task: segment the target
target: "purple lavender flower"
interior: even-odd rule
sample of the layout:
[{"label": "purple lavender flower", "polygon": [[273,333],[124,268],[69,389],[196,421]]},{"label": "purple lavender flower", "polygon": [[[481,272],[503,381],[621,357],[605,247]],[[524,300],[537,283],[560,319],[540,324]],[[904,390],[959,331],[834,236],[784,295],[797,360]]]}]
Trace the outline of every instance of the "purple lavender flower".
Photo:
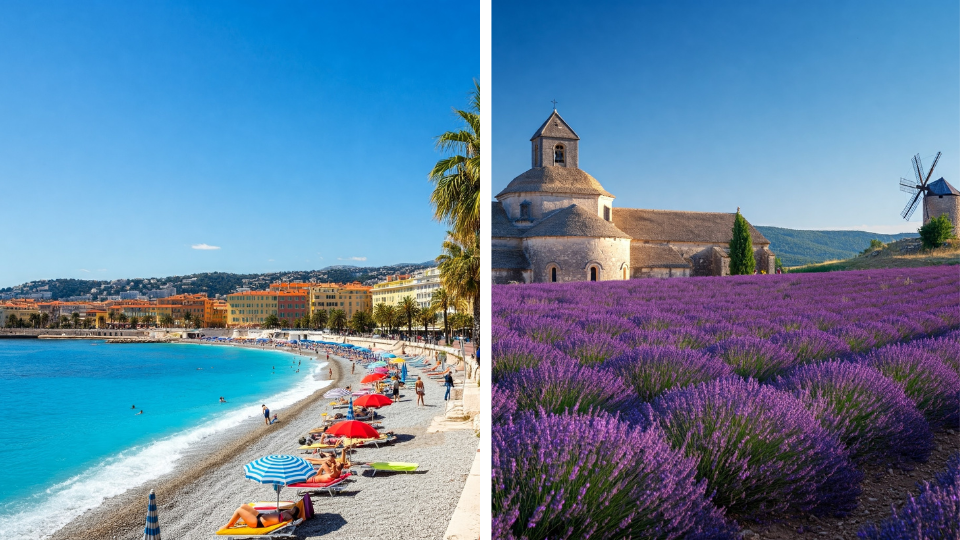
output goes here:
[{"label": "purple lavender flower", "polygon": [[586,365],[598,364],[623,352],[626,348],[623,343],[604,334],[588,334],[581,332],[576,332],[569,335],[555,345],[559,350]]},{"label": "purple lavender flower", "polygon": [[800,367],[785,377],[778,378],[774,386],[793,394],[802,401],[828,431],[835,435],[847,448],[855,461],[905,460],[926,461],[933,447],[932,434],[923,416],[899,386],[874,368],[866,365],[840,361],[829,361]]},{"label": "purple lavender flower", "polygon": [[846,452],[834,436],[827,432],[797,398],[751,379],[746,380],[730,377],[668,392],[644,408],[649,421],[660,426],[672,446],[697,459],[698,477],[707,479],[709,491],[715,491],[714,503],[727,510],[728,515],[744,518],[762,519],[806,512],[841,515],[855,508],[862,474],[853,467]]},{"label": "purple lavender flower", "polygon": [[548,412],[561,413],[566,411],[584,413],[594,410],[602,410],[614,412],[629,408],[634,408],[636,398],[630,390],[619,377],[598,368],[584,366],[573,359],[565,357],[544,359],[537,367],[524,369],[502,377],[496,385],[514,396],[517,411],[542,409]]},{"label": "purple lavender flower", "polygon": [[540,343],[553,344],[560,340],[569,333],[573,326],[572,323],[548,317],[531,317],[517,317],[512,320],[511,328],[520,334]]},{"label": "purple lavender flower", "polygon": [[860,361],[877,368],[881,373],[898,383],[933,427],[947,426],[956,427],[960,418],[960,377],[938,358],[924,351],[918,346],[911,344],[893,344],[874,350],[862,357]]},{"label": "purple lavender flower", "polygon": [[848,354],[850,349],[846,342],[835,336],[819,330],[808,329],[783,332],[772,336],[771,341],[794,353],[798,363],[835,358]]},{"label": "purple lavender flower", "polygon": [[707,350],[708,353],[717,356],[733,368],[734,373],[743,377],[751,377],[763,382],[772,378],[796,365],[796,355],[780,346],[767,340],[751,337],[736,337],[721,341]]},{"label": "purple lavender flower", "polygon": [[925,351],[937,357],[950,367],[960,376],[960,333],[954,333],[935,338],[931,338],[917,341],[910,344],[920,347]]},{"label": "purple lavender flower", "polygon": [[542,343],[537,343],[523,337],[509,338],[498,341],[492,345],[491,352],[493,367],[493,378],[495,383],[504,375],[521,369],[537,366],[543,359],[562,355],[562,353],[553,347]]},{"label": "purple lavender flower", "polygon": [[599,333],[614,337],[636,329],[635,325],[624,318],[605,314],[598,314],[587,317],[576,324],[584,333]]},{"label": "purple lavender flower", "polygon": [[669,390],[713,379],[731,375],[734,371],[718,358],[699,351],[669,347],[643,346],[627,352],[608,361],[603,365],[605,369],[620,376],[633,390],[638,398],[645,402],[650,401]]},{"label": "purple lavender flower", "polygon": [[930,540],[952,540],[960,537],[960,454],[955,454],[949,462],[946,471],[939,473],[934,483],[922,482],[919,497],[910,496],[901,510],[892,507],[892,516],[880,524],[870,524],[858,531],[858,537],[863,540],[902,540],[907,539]]},{"label": "purple lavender flower", "polygon": [[507,338],[515,338],[519,336],[518,333],[498,323],[491,324],[491,343],[495,343]]},{"label": "purple lavender flower", "polygon": [[666,330],[650,330],[636,329],[620,335],[617,338],[629,348],[650,345],[673,345],[676,337],[670,332]]},{"label": "purple lavender flower", "polygon": [[492,418],[494,425],[497,425],[509,422],[517,408],[516,397],[513,393],[497,384],[492,387]]},{"label": "purple lavender flower", "polygon": [[493,428],[493,539],[655,538],[660,539],[701,538],[734,539],[737,531],[707,499],[704,482],[695,480],[695,461],[670,448],[655,429],[644,431],[609,415],[557,415],[528,412],[520,414],[514,423]]}]

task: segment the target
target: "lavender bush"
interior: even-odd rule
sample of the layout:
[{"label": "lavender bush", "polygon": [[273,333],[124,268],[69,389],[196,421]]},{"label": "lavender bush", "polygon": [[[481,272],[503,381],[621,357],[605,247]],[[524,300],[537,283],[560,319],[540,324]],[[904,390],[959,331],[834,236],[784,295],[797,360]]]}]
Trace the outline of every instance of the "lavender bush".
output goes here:
[{"label": "lavender bush", "polygon": [[918,344],[895,344],[873,350],[859,360],[876,368],[884,375],[900,384],[907,396],[912,399],[931,425],[935,427],[944,426],[956,427],[960,416],[960,377],[938,358],[926,352]]},{"label": "lavender bush", "polygon": [[669,347],[642,346],[620,355],[603,364],[605,369],[616,374],[633,389],[636,396],[643,402],[650,401],[670,389],[679,388],[700,382],[731,375],[734,371],[719,359],[703,352]]},{"label": "lavender bush", "polygon": [[798,363],[835,358],[848,354],[850,350],[849,345],[843,340],[833,335],[823,331],[814,329],[804,329],[782,332],[771,337],[772,342],[794,353]]},{"label": "lavender bush", "polygon": [[492,389],[492,418],[495,425],[507,422],[514,414],[517,408],[516,399],[512,392],[505,389],[500,385],[495,385]]},{"label": "lavender bush", "polygon": [[656,400],[646,410],[649,421],[661,427],[672,446],[697,459],[698,477],[707,479],[709,491],[715,491],[714,503],[736,517],[762,519],[805,512],[842,515],[855,507],[862,475],[854,469],[845,451],[835,437],[828,433],[800,402],[790,395],[752,380],[727,378],[669,392]]},{"label": "lavender bush", "polygon": [[543,359],[562,355],[559,351],[551,346],[540,343],[536,343],[523,337],[501,339],[492,345],[493,377],[495,382],[507,374],[512,373],[524,368],[536,367]]},{"label": "lavender bush", "polygon": [[855,461],[903,460],[926,461],[932,449],[933,441],[932,434],[923,416],[898,385],[875,369],[866,365],[837,361],[830,361],[800,367],[785,377],[778,378],[774,386],[791,393],[803,402],[827,430],[836,436],[847,448]]},{"label": "lavender bush", "polygon": [[696,481],[693,460],[670,448],[655,430],[643,431],[610,415],[542,415],[529,412],[520,414],[514,423],[499,426],[493,430],[493,537],[497,539],[516,539],[642,538],[659,539],[701,538],[735,539],[736,531],[707,499],[704,482]]},{"label": "lavender bush", "polygon": [[626,350],[625,345],[621,342],[603,334],[590,334],[579,332],[570,335],[556,344],[559,350],[587,365],[599,364],[612,357],[620,354]]},{"label": "lavender bush", "polygon": [[780,346],[767,340],[751,337],[736,337],[721,341],[708,349],[709,353],[717,356],[733,368],[734,372],[742,377],[752,377],[762,382],[770,379],[782,373],[796,364],[796,355]]},{"label": "lavender bush", "polygon": [[919,496],[915,498],[910,496],[903,508],[899,510],[893,509],[891,517],[879,524],[869,524],[857,532],[860,539],[867,540],[954,540],[960,537],[960,454],[955,454],[948,463],[946,471],[939,474],[933,483],[922,483]]},{"label": "lavender bush", "polygon": [[635,404],[635,397],[621,379],[597,368],[582,365],[570,358],[558,357],[545,360],[536,368],[527,368],[503,377],[498,383],[499,387],[514,396],[516,409],[521,411],[542,409],[549,412],[560,413],[567,411],[584,413],[594,410],[618,411]]}]

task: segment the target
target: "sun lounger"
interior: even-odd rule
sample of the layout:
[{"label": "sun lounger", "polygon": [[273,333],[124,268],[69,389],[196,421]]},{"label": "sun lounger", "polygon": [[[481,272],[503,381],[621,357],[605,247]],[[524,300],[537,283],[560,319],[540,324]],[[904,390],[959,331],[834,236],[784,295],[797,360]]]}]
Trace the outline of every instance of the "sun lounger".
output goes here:
[{"label": "sun lounger", "polygon": [[372,462],[362,466],[364,468],[368,468],[373,470],[373,476],[375,476],[377,471],[402,472],[411,472],[416,471],[418,467],[418,463],[390,462]]},{"label": "sun lounger", "polygon": [[[252,528],[245,525],[239,525],[229,528],[223,527],[215,533],[219,537],[226,537],[226,540],[253,539],[290,540],[297,539],[296,529],[303,521],[303,517],[292,521],[288,520],[272,526]],[[248,503],[261,512],[277,510],[276,503],[271,502]],[[299,508],[299,516],[305,516],[302,500],[295,503],[288,501],[281,501],[280,509],[291,507],[295,505]]]},{"label": "sun lounger", "polygon": [[312,482],[303,482],[289,485],[288,487],[296,488],[298,496],[302,497],[303,493],[320,493],[325,491],[331,496],[342,491],[345,483],[353,476],[352,472],[346,471],[341,473],[341,476],[331,481],[322,483]]}]

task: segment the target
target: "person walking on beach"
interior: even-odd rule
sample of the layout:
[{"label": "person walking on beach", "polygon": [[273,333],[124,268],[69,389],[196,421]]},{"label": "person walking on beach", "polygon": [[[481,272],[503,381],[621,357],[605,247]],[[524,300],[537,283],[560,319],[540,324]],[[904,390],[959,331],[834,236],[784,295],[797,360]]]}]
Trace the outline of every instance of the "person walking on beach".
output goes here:
[{"label": "person walking on beach", "polygon": [[265,425],[270,425],[270,410],[266,407],[265,403],[262,407],[263,414],[265,421]]},{"label": "person walking on beach", "polygon": [[418,376],[415,386],[415,390],[417,395],[417,404],[418,406],[422,405],[425,406],[424,398],[425,394],[425,387],[423,382],[420,376]]},{"label": "person walking on beach", "polygon": [[448,372],[444,377],[444,382],[446,390],[445,391],[445,395],[444,399],[446,402],[449,398],[451,390],[453,386],[453,378]]},{"label": "person walking on beach", "polygon": [[400,398],[400,381],[398,377],[394,377],[393,388],[393,401],[398,402]]},{"label": "person walking on beach", "polygon": [[333,367],[329,368],[329,377],[332,381],[332,368]]},{"label": "person walking on beach", "polygon": [[355,372],[355,370],[356,362],[352,362],[351,367],[351,374],[354,374]]}]

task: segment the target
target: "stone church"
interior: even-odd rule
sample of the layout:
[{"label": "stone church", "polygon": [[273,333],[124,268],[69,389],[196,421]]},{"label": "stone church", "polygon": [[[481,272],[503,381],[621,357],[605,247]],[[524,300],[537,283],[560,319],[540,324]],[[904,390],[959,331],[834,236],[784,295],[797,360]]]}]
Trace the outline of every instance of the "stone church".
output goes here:
[{"label": "stone church", "polygon": [[[720,213],[614,208],[614,197],[592,176],[579,168],[579,137],[555,110],[531,138],[531,169],[516,177],[496,197],[492,210],[492,270],[494,283],[597,281],[658,277],[720,276],[729,274],[729,249],[735,213]],[[750,231],[758,272],[774,273],[775,257],[766,238],[750,224]]]}]

